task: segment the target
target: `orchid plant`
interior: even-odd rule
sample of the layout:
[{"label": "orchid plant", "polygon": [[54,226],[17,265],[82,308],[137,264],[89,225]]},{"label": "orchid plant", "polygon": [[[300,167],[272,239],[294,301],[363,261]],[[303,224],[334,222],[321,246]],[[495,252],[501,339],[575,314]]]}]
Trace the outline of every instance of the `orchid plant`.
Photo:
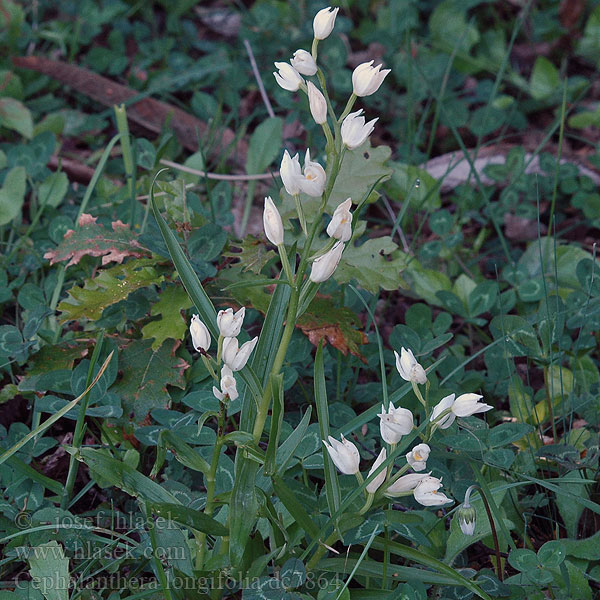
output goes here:
[{"label": "orchid plant", "polygon": [[[211,518],[216,508],[214,483],[221,450],[226,443],[236,443],[236,477],[227,512],[221,512],[231,535],[210,549],[205,533],[198,536],[197,568],[203,569],[212,563],[208,556],[227,555],[232,566],[239,565],[256,521],[259,504],[256,483],[259,472],[271,477],[276,492],[285,494],[280,459],[279,429],[285,407],[282,369],[296,325],[324,282],[333,277],[353,238],[360,213],[368,198],[348,197],[333,208],[328,203],[348,153],[366,144],[379,118],[366,121],[363,108],[353,111],[357,100],[376,93],[390,71],[368,61],[353,69],[352,92],[341,114],[336,113],[318,57],[319,44],[331,34],[339,9],[326,8],[318,12],[313,21],[314,37],[311,50],[297,49],[289,62],[276,61],[274,76],[281,89],[307,96],[311,117],[321,127],[325,143],[325,165],[320,164],[320,156],[309,148],[293,155],[285,148],[280,164],[281,200],[288,198],[295,204],[295,215],[282,217],[276,198],[264,197],[263,223],[266,240],[276,248],[282,266],[277,289],[287,288],[287,295],[274,293],[261,334],[240,345],[239,336],[243,336],[244,306],[235,313],[232,307],[217,312],[175,247],[171,252],[189,294],[199,310],[190,323],[191,342],[214,381],[213,396],[219,401],[220,411],[200,420],[200,428],[208,418],[217,418],[217,441],[208,470],[205,515]],[[427,374],[410,349],[401,348],[395,363],[400,376],[410,383],[425,413],[417,418],[411,411],[385,400],[378,416],[382,445],[365,478],[360,472],[360,452],[353,442],[342,435],[340,441],[329,434],[326,415],[318,414],[322,433],[328,499],[335,472],[327,469],[329,459],[342,475],[354,475],[365,502],[359,514],[409,495],[423,506],[441,507],[454,501],[440,491],[442,480],[426,468],[436,430],[448,428],[457,419],[492,409],[476,394],[450,395],[431,407]],[[342,539],[338,526],[324,539],[306,565],[313,568],[333,544]],[[227,434],[224,427],[231,402],[240,398],[242,403],[237,434]],[[404,437],[414,438],[415,430],[422,440],[401,457]],[[339,497],[330,507],[333,523],[339,517]],[[315,365],[315,387],[319,378],[317,372],[322,356],[319,348]],[[212,339],[216,337],[216,350],[211,351]],[[264,432],[270,414],[268,437]],[[168,228],[162,230],[168,244]],[[394,471],[397,460],[404,462]]]}]

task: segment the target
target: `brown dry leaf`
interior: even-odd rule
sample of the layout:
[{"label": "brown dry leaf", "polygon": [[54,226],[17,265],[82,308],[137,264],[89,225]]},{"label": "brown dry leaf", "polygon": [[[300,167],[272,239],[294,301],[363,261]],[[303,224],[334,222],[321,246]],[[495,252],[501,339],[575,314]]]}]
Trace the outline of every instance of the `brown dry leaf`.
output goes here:
[{"label": "brown dry leaf", "polygon": [[571,31],[576,27],[581,16],[587,4],[585,0],[562,0],[559,7],[559,16],[561,24],[568,30]]},{"label": "brown dry leaf", "polygon": [[539,229],[539,234],[544,235],[547,231],[547,226],[540,222],[538,229],[538,222],[535,220],[517,216],[507,212],[504,216],[505,234],[507,238],[517,241],[527,241],[537,239]]},{"label": "brown dry leaf", "polygon": [[[33,70],[47,75],[106,106],[111,106],[129,101],[139,96],[139,92],[81,67],[37,56],[13,57],[13,63],[16,67]],[[167,120],[181,144],[186,148],[193,151],[198,149],[197,137],[204,137],[209,127],[203,122],[179,108],[158,100],[146,97],[127,105],[127,118],[158,135]],[[216,154],[230,146],[235,141],[235,133],[230,129],[223,129],[215,140],[213,149]],[[247,153],[247,145],[244,140],[237,143],[237,152],[244,158]]]},{"label": "brown dry leaf", "polygon": [[96,223],[97,218],[85,213],[80,216],[78,223],[80,227],[76,230],[68,230],[65,234],[63,240],[56,249],[45,253],[44,258],[49,259],[51,264],[68,260],[67,267],[78,263],[85,255],[96,256],[102,256],[102,266],[110,262],[122,263],[123,259],[129,256],[140,258],[148,255],[149,251],[137,241],[136,236],[127,225],[118,220],[112,223],[112,231],[108,231],[101,225]]},{"label": "brown dry leaf", "polygon": [[313,300],[306,312],[299,319],[298,326],[308,338],[313,345],[317,346],[322,339],[341,351],[345,355],[349,352],[366,362],[365,357],[359,352],[359,345],[367,343],[368,339],[364,332],[356,328],[361,325],[357,315],[349,309],[336,307],[329,298],[318,297]]}]

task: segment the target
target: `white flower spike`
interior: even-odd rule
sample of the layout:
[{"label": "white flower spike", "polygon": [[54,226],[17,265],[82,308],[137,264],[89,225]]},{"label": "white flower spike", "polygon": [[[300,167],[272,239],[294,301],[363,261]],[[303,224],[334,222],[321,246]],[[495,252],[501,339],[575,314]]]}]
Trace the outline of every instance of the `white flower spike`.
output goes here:
[{"label": "white flower spike", "polygon": [[200,319],[196,313],[192,318],[190,326],[190,332],[194,349],[199,352],[205,353],[210,346],[211,341],[211,337],[207,327]]},{"label": "white flower spike", "polygon": [[418,445],[413,448],[413,450],[406,454],[406,458],[408,463],[414,471],[422,471],[426,469],[426,464],[431,450],[429,446],[423,443]]},{"label": "white flower spike", "polygon": [[284,233],[282,221],[280,214],[271,197],[265,197],[263,216],[263,223],[266,236],[273,245],[280,246],[284,242]]},{"label": "white flower spike", "polygon": [[454,501],[438,491],[442,484],[441,480],[434,477],[427,477],[420,482],[415,488],[413,494],[416,501],[425,506],[440,506]]},{"label": "white flower spike", "polygon": [[[455,394],[453,393],[443,398],[434,408],[431,415],[430,420],[432,423],[437,421],[441,414],[451,408],[455,400]],[[440,429],[446,429],[450,427],[454,421],[456,417],[453,412],[449,412],[444,418],[437,422],[437,427]]]},{"label": "white flower spike", "polygon": [[310,160],[310,151],[308,148],[306,151],[304,164],[303,177],[300,181],[300,186],[303,192],[312,197],[321,197],[325,188],[326,180],[326,173],[322,166],[317,162]]},{"label": "white flower spike", "polygon": [[352,213],[349,211],[352,206],[352,199],[348,198],[343,202],[338,205],[326,230],[328,235],[343,242],[346,242],[350,240],[352,236]]},{"label": "white flower spike", "polygon": [[343,242],[337,241],[331,250],[314,260],[311,270],[310,276],[310,280],[316,283],[320,283],[325,281],[331,277],[335,271],[339,263],[345,245]]},{"label": "white flower spike", "polygon": [[333,29],[339,8],[332,9],[330,6],[319,11],[314,18],[313,22],[314,38],[318,40],[323,40],[329,36]]},{"label": "white flower spike", "polygon": [[385,78],[391,71],[390,69],[385,69],[381,71],[381,65],[373,67],[373,59],[372,61],[363,63],[356,67],[352,75],[353,92],[356,96],[363,97],[371,95],[377,91]]},{"label": "white flower spike", "polygon": [[294,52],[293,57],[290,61],[292,67],[294,67],[299,74],[307,76],[312,76],[316,74],[317,70],[317,65],[311,54],[305,50],[299,49]]},{"label": "white flower spike", "polygon": [[359,472],[360,455],[358,450],[354,444],[341,435],[341,442],[330,436],[328,437],[329,443],[323,439],[324,446],[325,445],[332,460],[341,473],[349,475],[355,474]]},{"label": "white flower spike", "polygon": [[[375,493],[377,490],[383,483],[386,477],[386,469],[383,469],[366,487],[367,492],[371,494]],[[368,477],[385,461],[387,456],[385,447],[380,452],[378,456],[370,470],[367,476]]]},{"label": "white flower spike", "polygon": [[304,83],[304,80],[295,68],[289,64],[284,62],[274,62],[275,66],[279,72],[273,72],[277,82],[283,89],[294,92],[298,90]]},{"label": "white flower spike", "polygon": [[280,175],[285,188],[289,195],[295,196],[299,194],[301,190],[300,185],[302,178],[302,173],[298,153],[292,158],[286,149],[281,163],[280,170]]},{"label": "white flower spike", "polygon": [[245,307],[243,307],[234,313],[232,308],[227,308],[229,309],[219,311],[217,317],[217,327],[218,325],[220,335],[224,337],[235,337],[239,335],[245,316]]},{"label": "white flower spike", "polygon": [[237,384],[232,371],[226,364],[221,368],[220,390],[215,386],[213,386],[213,395],[222,402],[226,397],[233,401],[238,398]]},{"label": "white flower spike", "polygon": [[427,376],[423,367],[418,363],[410,349],[406,349],[402,346],[400,356],[395,350],[394,352],[396,359],[396,367],[400,375],[404,380],[420,384],[425,384],[427,381]]},{"label": "white flower spike", "polygon": [[382,405],[382,413],[378,415],[380,418],[380,431],[382,439],[389,444],[396,444],[401,440],[402,436],[407,435],[413,430],[413,415],[410,410],[401,407],[395,408],[391,401],[386,412],[384,405]]},{"label": "white flower spike", "polygon": [[349,149],[353,149],[362,145],[367,139],[373,130],[378,117],[366,123],[363,115],[362,117],[363,110],[361,109],[348,115],[342,123],[341,132],[343,142]]},{"label": "white flower spike", "polygon": [[237,337],[226,337],[223,342],[223,346],[222,350],[223,354],[223,360],[230,369],[235,372],[241,370],[246,364],[258,340],[258,336],[240,346]]},{"label": "white flower spike", "polygon": [[402,495],[415,489],[418,484],[423,480],[429,477],[431,472],[427,473],[412,473],[400,477],[391,485],[386,489],[384,495],[390,497],[394,497]]},{"label": "white flower spike", "polygon": [[483,396],[473,393],[467,393],[460,396],[455,400],[452,406],[452,411],[456,417],[464,417],[471,416],[474,414],[485,412],[492,409],[493,407],[480,401]]},{"label": "white flower spike", "polygon": [[312,82],[308,82],[307,85],[309,104],[311,113],[316,123],[321,125],[327,122],[327,105],[325,97],[322,93]]}]

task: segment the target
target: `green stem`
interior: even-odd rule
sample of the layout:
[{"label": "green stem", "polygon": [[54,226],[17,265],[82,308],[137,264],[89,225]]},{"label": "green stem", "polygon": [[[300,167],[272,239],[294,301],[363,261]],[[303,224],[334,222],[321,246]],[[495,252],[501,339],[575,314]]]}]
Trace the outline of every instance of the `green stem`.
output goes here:
[{"label": "green stem", "polygon": [[294,284],[294,278],[292,270],[287,253],[283,244],[281,244],[277,247],[279,252],[282,264],[287,277],[290,284],[292,287]]},{"label": "green stem", "polygon": [[315,62],[317,61],[318,53],[318,46],[319,40],[315,38],[314,37],[312,44],[311,50],[311,54]]},{"label": "green stem", "polygon": [[418,385],[415,381],[411,381],[411,384],[414,392],[420,402],[424,407],[424,408],[428,408],[425,400],[422,395],[421,391],[419,389]]},{"label": "green stem", "polygon": [[[214,495],[216,483],[216,476],[223,440],[226,406],[223,402],[219,402],[219,409],[217,431],[217,438],[214,448],[209,472],[206,475],[205,483],[206,487],[206,502],[204,512],[207,516],[212,516],[214,505]],[[202,570],[206,553],[206,534],[201,532],[196,537],[198,545],[198,553],[196,559],[196,569]]]},{"label": "green stem", "polygon": [[478,489],[482,499],[488,518],[494,543],[496,556],[496,570],[497,576],[500,581],[503,581],[504,573],[501,564],[501,559],[499,543],[495,524],[489,503],[486,496],[481,487],[474,485],[469,487],[468,494],[470,489]]},{"label": "green stem", "polygon": [[305,235],[307,234],[306,221],[299,195],[295,193],[294,198],[296,208],[300,222],[302,230]]},{"label": "green stem", "polygon": [[324,543],[321,543],[311,559],[307,562],[306,567],[307,572],[312,572],[314,568],[329,549],[325,546],[330,546],[338,540],[337,530],[336,532],[335,529],[325,541]]},{"label": "green stem", "polygon": [[338,121],[339,125],[344,120],[346,116],[350,113],[357,98],[357,96],[353,93],[352,93],[349,99],[343,112]]},{"label": "green stem", "polygon": [[372,505],[375,494],[373,493],[368,493],[365,503],[358,513],[362,515],[367,512]]}]

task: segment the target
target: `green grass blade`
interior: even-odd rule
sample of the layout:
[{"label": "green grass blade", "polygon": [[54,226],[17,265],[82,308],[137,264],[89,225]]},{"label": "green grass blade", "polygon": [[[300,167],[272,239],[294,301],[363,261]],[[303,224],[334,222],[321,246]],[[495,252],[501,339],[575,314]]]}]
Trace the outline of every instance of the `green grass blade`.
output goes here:
[{"label": "green grass blade", "polygon": [[313,540],[317,539],[319,535],[319,529],[302,504],[298,499],[295,494],[284,482],[280,477],[274,477],[273,482],[274,490],[278,497],[296,521]]},{"label": "green grass blade", "polygon": [[0,456],[0,464],[4,463],[7,459],[14,455],[17,451],[34,438],[44,432],[64,415],[77,405],[96,384],[108,366],[112,358],[114,352],[111,352],[103,364],[95,378],[82,394],[67,404],[48,419],[41,424]]},{"label": "green grass blade", "polygon": [[272,394],[273,402],[269,438],[266,454],[265,466],[264,471],[267,476],[274,474],[276,466],[276,457],[284,411],[283,376],[281,373],[271,378]]}]

